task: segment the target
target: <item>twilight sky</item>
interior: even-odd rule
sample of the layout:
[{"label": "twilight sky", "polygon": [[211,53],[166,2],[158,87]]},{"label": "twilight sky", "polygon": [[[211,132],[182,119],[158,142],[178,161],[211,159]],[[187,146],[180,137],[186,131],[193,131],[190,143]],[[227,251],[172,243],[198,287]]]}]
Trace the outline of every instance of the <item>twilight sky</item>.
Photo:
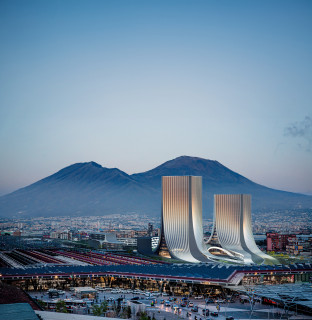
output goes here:
[{"label": "twilight sky", "polygon": [[168,0],[160,1],[92,0],[88,1],[70,0],[32,1],[1,0],[0,5],[0,151],[0,195],[32,183],[76,162],[95,161],[106,167],[116,167],[130,174],[148,170],[166,161],[181,155],[196,156],[218,161],[233,170],[260,184],[283,190],[312,194],[312,1],[263,0],[249,1],[198,1]]}]

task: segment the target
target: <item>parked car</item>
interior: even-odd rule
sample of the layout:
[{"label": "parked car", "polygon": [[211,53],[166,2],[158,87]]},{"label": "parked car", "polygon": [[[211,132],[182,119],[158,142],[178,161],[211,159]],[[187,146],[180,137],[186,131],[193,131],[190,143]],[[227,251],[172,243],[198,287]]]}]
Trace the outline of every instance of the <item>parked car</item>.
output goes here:
[{"label": "parked car", "polygon": [[184,302],[183,302],[179,305],[182,307],[186,307],[186,303]]},{"label": "parked car", "polygon": [[196,295],[195,299],[203,299],[203,296],[201,295],[197,296]]},{"label": "parked car", "polygon": [[198,306],[194,305],[191,310],[193,312],[198,312]]},{"label": "parked car", "polygon": [[226,301],[223,299],[217,299],[216,298],[215,303],[223,303]]},{"label": "parked car", "polygon": [[206,304],[210,303],[214,303],[214,300],[210,298],[209,298],[205,300]]},{"label": "parked car", "polygon": [[139,300],[141,298],[137,296],[132,298],[130,299],[132,300]]},{"label": "parked car", "polygon": [[210,315],[214,317],[218,317],[218,313],[216,312],[211,312]]},{"label": "parked car", "polygon": [[188,307],[193,307],[194,305],[194,303],[193,302],[189,302],[188,305]]},{"label": "parked car", "polygon": [[234,317],[232,316],[228,316],[227,315],[226,320],[234,320]]},{"label": "parked car", "polygon": [[169,306],[168,307],[171,305],[169,300],[168,300],[166,301],[165,302],[165,306]]}]

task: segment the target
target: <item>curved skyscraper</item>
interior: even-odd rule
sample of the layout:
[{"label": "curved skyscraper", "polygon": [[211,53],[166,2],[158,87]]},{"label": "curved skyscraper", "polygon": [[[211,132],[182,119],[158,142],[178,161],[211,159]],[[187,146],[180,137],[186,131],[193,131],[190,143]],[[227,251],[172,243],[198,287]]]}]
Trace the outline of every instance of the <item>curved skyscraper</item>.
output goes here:
[{"label": "curved skyscraper", "polygon": [[158,254],[162,256],[175,258],[190,262],[201,262],[208,261],[206,254],[208,253],[203,240],[202,213],[202,178],[197,176],[164,176],[162,179],[162,221],[160,241],[158,249]]},{"label": "curved skyscraper", "polygon": [[204,242],[203,236],[202,215],[202,178],[198,176],[164,176],[162,179],[162,215],[160,241],[156,253],[163,257],[179,259],[189,262],[225,261],[243,264],[261,264],[264,262],[276,262],[276,260],[260,251],[255,242],[252,231],[251,212],[251,196],[243,194],[227,194],[214,196],[214,221],[212,233],[206,245]]},{"label": "curved skyscraper", "polygon": [[232,260],[234,259],[242,261],[246,264],[260,264],[267,260],[275,260],[261,251],[257,246],[254,239],[252,231],[251,212],[251,196],[244,194],[222,194],[218,195],[214,195],[214,222],[212,234],[208,242],[210,246],[208,250],[211,254],[224,256],[225,260]]}]

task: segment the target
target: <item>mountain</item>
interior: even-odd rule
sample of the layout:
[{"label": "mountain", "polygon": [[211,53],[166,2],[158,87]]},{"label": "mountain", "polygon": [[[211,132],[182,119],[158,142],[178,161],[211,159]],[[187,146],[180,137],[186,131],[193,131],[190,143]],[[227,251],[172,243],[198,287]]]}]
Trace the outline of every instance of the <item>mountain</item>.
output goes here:
[{"label": "mountain", "polygon": [[310,196],[271,189],[255,183],[227,168],[218,162],[194,157],[183,156],[166,162],[151,170],[141,173],[130,175],[116,168],[105,168],[94,162],[73,164],[42,180],[4,196],[0,197],[0,217],[37,216],[57,216],[70,215],[75,216],[98,215],[106,215],[116,213],[127,213],[134,212],[156,216],[160,215],[161,197],[161,177],[168,175],[197,175],[203,177],[203,209],[206,216],[212,216],[213,204],[213,194],[228,193],[247,193],[252,195],[252,205],[253,211],[258,210],[305,208],[312,208],[312,196]]},{"label": "mountain", "polygon": [[[0,216],[48,216],[77,215],[101,215],[132,211],[137,208],[137,199],[143,196],[149,199],[150,194],[127,174],[116,168],[112,169],[105,168],[94,162],[87,163],[78,163],[65,168],[50,176],[24,188],[18,190],[10,194],[0,197]],[[140,208],[145,209],[143,203]]]}]

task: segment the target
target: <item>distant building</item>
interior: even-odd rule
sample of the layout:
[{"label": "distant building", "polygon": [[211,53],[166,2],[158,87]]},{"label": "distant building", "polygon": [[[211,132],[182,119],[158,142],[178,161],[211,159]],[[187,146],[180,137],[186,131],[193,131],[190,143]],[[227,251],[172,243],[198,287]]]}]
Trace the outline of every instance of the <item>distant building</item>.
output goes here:
[{"label": "distant building", "polygon": [[274,232],[276,233],[267,233],[266,236],[267,247],[267,251],[271,251],[276,252],[286,251],[286,248],[289,243],[289,241],[293,241],[290,239],[296,239],[296,235],[294,234],[282,234],[278,233]]},{"label": "distant building", "polygon": [[159,241],[159,237],[140,237],[138,238],[137,239],[137,248],[138,252],[144,255],[152,255],[157,248]]},{"label": "distant building", "polygon": [[132,238],[139,237],[143,237],[148,235],[148,231],[146,230],[132,230],[130,234]]},{"label": "distant building", "polygon": [[98,249],[117,250],[117,251],[122,250],[123,250],[123,243],[117,240],[116,233],[115,233],[94,232],[89,234],[89,236],[88,245],[93,248]]},{"label": "distant building", "polygon": [[296,237],[294,238],[290,238],[288,239],[288,243],[286,246],[286,251],[289,255],[296,256],[301,254],[303,250],[304,241],[301,240]]},{"label": "distant building", "polygon": [[50,233],[50,238],[55,239],[68,240],[72,240],[72,233],[68,231],[57,232],[55,231]]},{"label": "distant building", "polygon": [[13,236],[17,236],[20,237],[22,233],[21,232],[20,230],[17,230],[13,232]]},{"label": "distant building", "polygon": [[152,236],[153,232],[153,225],[150,223],[148,223],[148,227],[147,232],[148,236]]},{"label": "distant building", "polygon": [[137,239],[139,238],[117,238],[117,239],[121,244],[122,242],[125,246],[136,247],[137,245]]}]

